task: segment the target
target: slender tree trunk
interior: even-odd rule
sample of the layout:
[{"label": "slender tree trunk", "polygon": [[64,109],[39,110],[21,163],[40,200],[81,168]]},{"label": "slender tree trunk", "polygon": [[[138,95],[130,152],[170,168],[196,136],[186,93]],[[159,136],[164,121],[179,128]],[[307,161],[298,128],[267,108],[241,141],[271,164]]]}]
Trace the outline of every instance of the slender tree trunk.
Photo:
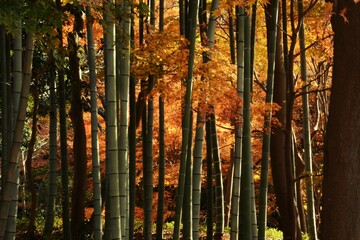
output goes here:
[{"label": "slender tree trunk", "polygon": [[115,52],[115,19],[111,12],[112,8],[111,7],[116,3],[112,0],[106,2],[107,11],[106,12],[106,21],[107,25],[105,30],[106,34],[106,56],[105,60],[106,68],[106,105],[106,130],[107,152],[107,161],[108,161],[106,170],[107,182],[109,185],[108,198],[109,196],[109,204],[105,213],[109,215],[110,224],[106,226],[109,228],[109,239],[121,239],[122,234],[121,231],[120,196],[119,185],[119,168],[117,128],[118,120],[116,112],[116,105],[117,101],[116,96],[116,76],[115,61],[116,57]]},{"label": "slender tree trunk", "polygon": [[[240,198],[241,175],[242,169],[241,170],[242,162],[242,152],[243,130],[243,122],[239,120],[240,121],[235,123],[235,141],[234,164],[233,187],[231,207],[231,220],[230,224],[231,230],[231,239],[237,240],[239,233],[239,220]],[[244,9],[236,6],[236,36],[237,70],[237,88],[238,96],[243,100],[244,84]],[[239,119],[241,119],[243,115],[243,109],[241,108],[239,115]]]},{"label": "slender tree trunk", "polygon": [[234,157],[233,148],[231,148],[230,151],[230,164],[229,169],[225,177],[224,178],[224,228],[229,227],[230,217],[232,192],[233,185],[234,163],[233,165]]},{"label": "slender tree trunk", "polygon": [[119,121],[120,127],[119,150],[119,154],[120,194],[120,203],[122,231],[122,237],[128,240],[129,236],[129,211],[128,202],[129,198],[128,165],[128,131],[129,109],[129,93],[130,71],[130,51],[131,29],[131,2],[124,1],[122,4],[122,8],[124,12],[124,16],[122,22],[122,33],[123,33],[121,45],[121,57],[120,78],[120,82],[119,86],[120,88],[120,117]]},{"label": "slender tree trunk", "polygon": [[193,198],[193,238],[198,239],[199,232],[200,216],[201,192],[202,167],[203,153],[204,130],[205,120],[204,114],[199,111],[197,113],[195,139],[193,157],[193,194],[192,192]]},{"label": "slender tree trunk", "polygon": [[[29,238],[33,238],[36,230],[35,222],[37,207],[37,194],[33,177],[32,170],[32,159],[37,136],[37,117],[39,101],[38,100],[39,96],[38,85],[37,79],[35,79],[33,94],[34,104],[33,102],[32,125],[32,131],[29,143],[28,151],[26,160],[25,165],[26,163],[26,178],[28,182],[28,187],[30,191],[31,197],[31,208],[30,212],[28,230],[28,234]],[[55,81],[55,74],[50,75],[51,80]],[[56,95],[55,100],[56,102]]]},{"label": "slender tree trunk", "polygon": [[184,194],[186,166],[186,162],[188,149],[188,143],[189,133],[192,129],[190,122],[191,104],[192,98],[193,76],[194,64],[195,52],[196,30],[196,26],[199,0],[195,0],[191,2],[189,21],[190,23],[190,51],[188,65],[188,73],[186,85],[186,93],[184,103],[184,109],[182,133],[182,145],[180,166],[179,175],[179,181],[177,194],[176,199],[176,204],[175,221],[174,232],[173,236],[174,240],[178,240],[180,233],[180,226],[182,209]]},{"label": "slender tree trunk", "polygon": [[10,204],[11,200],[14,199],[18,190],[17,188],[18,174],[17,175],[18,167],[18,156],[20,152],[20,148],[23,140],[22,135],[24,127],[26,111],[29,93],[30,84],[32,67],[32,63],[34,47],[34,37],[32,33],[28,33],[26,40],[26,50],[24,59],[22,88],[21,93],[19,105],[19,110],[15,127],[13,142],[11,148],[7,170],[6,178],[5,182],[5,186],[2,190],[1,194],[0,215],[0,238],[4,237],[7,220],[9,216]]},{"label": "slender tree trunk", "polygon": [[[144,168],[144,185],[145,183],[144,190],[144,238],[148,240],[152,239],[152,216],[153,184],[153,127],[154,109],[153,98],[151,95],[148,100],[147,123],[146,140],[146,144]],[[149,76],[149,88],[152,89],[154,82],[154,76]]]},{"label": "slender tree trunk", "polygon": [[240,234],[239,238],[252,239],[253,235],[252,224],[252,189],[253,185],[251,184],[253,175],[252,170],[253,172],[252,150],[251,141],[251,119],[250,106],[251,98],[250,55],[250,16],[245,12],[244,25],[244,102],[243,106],[244,108],[244,112],[243,143],[243,153],[242,170],[241,189],[240,210],[240,214],[241,219],[240,224]]},{"label": "slender tree trunk", "polygon": [[165,188],[164,190],[165,168],[165,121],[164,117],[165,119],[164,113],[165,115],[164,102],[162,96],[160,96],[159,99],[159,164],[158,162],[159,168],[159,173],[158,196],[158,202],[157,221],[156,236],[157,240],[161,240],[163,237],[162,238],[163,228],[163,224],[164,202],[164,194]]},{"label": "slender tree trunk", "polygon": [[[192,152],[192,143],[193,131],[189,131],[188,147],[188,151],[187,156],[185,186],[184,195],[183,210],[184,208],[183,215],[183,239],[189,239],[189,240],[193,239],[193,228],[192,230],[193,224],[192,222],[193,218],[192,203],[193,199],[192,193],[193,177],[193,173]],[[190,124],[192,127],[193,123],[193,113],[191,110]]]},{"label": "slender tree trunk", "polygon": [[94,207],[94,240],[102,240],[102,210],[101,187],[100,162],[99,151],[98,126],[98,117],[97,94],[95,60],[94,38],[93,31],[93,20],[90,7],[86,7],[86,16],[87,20],[86,25],[87,29],[88,49],[88,62],[90,75],[91,113],[91,127],[92,149],[92,165],[93,185]]},{"label": "slender tree trunk", "polygon": [[129,197],[129,239],[133,239],[134,237],[135,210],[136,192],[136,134],[136,85],[136,81],[134,77],[130,77],[129,89],[129,106],[130,110],[129,117],[130,118],[129,123],[129,186],[130,190]]},{"label": "slender tree trunk", "polygon": [[[359,185],[360,168],[359,163],[360,144],[359,133],[360,126],[358,120],[360,116],[359,99],[360,82],[358,77],[360,69],[358,65],[360,54],[358,46],[360,40],[359,23],[360,5],[350,0],[336,2],[338,4],[334,5],[332,20],[333,29],[335,34],[334,41],[334,63],[328,125],[325,143],[324,175],[323,192],[323,207],[321,219],[321,239],[328,240],[353,239],[360,239],[359,196],[357,189]],[[346,9],[345,19],[343,13],[343,9]]]},{"label": "slender tree trunk", "polygon": [[[13,49],[14,53],[13,70],[13,75],[11,101],[7,102],[12,110],[12,114],[9,114],[11,124],[10,132],[10,141],[12,141],[14,134],[15,129],[14,128],[18,113],[19,109],[19,103],[20,99],[21,87],[23,75],[23,69],[22,63],[23,59],[22,33],[22,20],[15,20],[16,27],[14,31],[13,42],[14,40]],[[18,198],[20,187],[19,183],[20,179],[18,179],[18,190],[14,198],[11,203],[9,216],[6,229],[5,235],[5,239],[15,239],[16,227],[16,221],[18,209]],[[19,175],[19,168],[16,173]],[[20,161],[20,154],[19,159]]]},{"label": "slender tree trunk", "polygon": [[[203,106],[201,105],[205,104],[205,99],[198,103],[195,132],[195,136],[193,154],[193,193],[192,191],[193,199],[192,207],[193,215],[193,227],[192,225],[193,233],[193,238],[198,240],[200,220],[201,190],[201,184],[203,152],[204,133],[205,119],[205,114],[202,110]],[[205,37],[206,39],[207,26],[206,28],[207,19],[206,4],[206,0],[201,0],[199,3],[199,11],[198,16],[200,27],[200,37],[203,44],[206,42]]]},{"label": "slender tree trunk", "polygon": [[224,231],[224,203],[223,186],[222,173],[220,156],[219,147],[217,136],[215,116],[214,112],[210,114],[210,119],[212,143],[212,153],[214,165],[215,188],[215,201],[216,207],[215,205],[216,215],[216,226],[215,239],[221,239]]},{"label": "slender tree trunk", "polygon": [[260,193],[259,202],[259,216],[258,220],[259,234],[259,240],[265,240],[265,236],[267,217],[268,184],[268,171],[270,152],[271,125],[272,117],[273,90],[274,84],[275,59],[276,51],[277,28],[278,16],[278,0],[274,0],[266,6],[265,10],[266,14],[267,36],[268,65],[267,81],[266,90],[266,103],[267,105],[266,114],[264,118],[264,130],[262,148],[261,171]]},{"label": "slender tree trunk", "polygon": [[[152,228],[153,220],[152,222],[153,204],[152,206],[153,200],[153,135],[154,113],[154,109],[153,96],[149,95],[148,98],[147,126],[146,135],[146,144],[144,168],[144,183],[145,187],[144,192],[144,238],[148,240],[152,240]],[[151,27],[155,28],[155,0],[151,0],[147,3],[149,3],[150,13],[150,23]],[[155,83],[155,78],[153,74],[148,77],[148,94],[150,94],[153,88]]]},{"label": "slender tree trunk", "polygon": [[[55,69],[51,69],[50,72],[50,134],[49,138],[50,140],[49,163],[49,181],[48,200],[44,232],[48,237],[52,232],[54,223],[55,209],[55,203],[57,191],[57,182],[56,184],[57,170],[57,120],[56,89],[55,83],[56,77],[54,70]],[[34,218],[35,221],[35,215]]]},{"label": "slender tree trunk", "polygon": [[82,230],[85,216],[85,206],[87,174],[87,164],[86,139],[85,126],[83,116],[82,93],[81,84],[78,54],[78,44],[79,38],[78,33],[83,30],[81,28],[83,20],[79,9],[74,11],[79,11],[74,14],[75,18],[73,32],[69,33],[68,37],[69,47],[69,60],[71,87],[71,103],[70,116],[74,133],[73,147],[74,159],[74,168],[73,185],[71,207],[71,225],[72,239],[74,240],[81,239]]},{"label": "slender tree trunk", "polygon": [[0,68],[1,78],[1,101],[2,105],[1,114],[1,139],[2,137],[1,145],[2,143],[1,150],[2,148],[1,157],[1,189],[4,189],[6,176],[9,149],[8,142],[8,122],[3,120],[8,118],[8,90],[7,67],[7,62],[6,39],[6,35],[4,26],[0,25],[0,48],[1,46],[0,52],[1,64]]},{"label": "slender tree trunk", "polygon": [[[58,63],[58,68],[59,94],[59,108],[60,130],[60,138],[61,160],[61,180],[62,190],[61,194],[62,204],[62,210],[63,232],[63,238],[71,240],[70,224],[69,201],[69,188],[68,159],[68,155],[67,132],[67,125],[66,102],[65,84],[64,77],[64,71],[62,67],[63,62]],[[63,36],[62,27],[57,28],[59,43],[59,52],[61,56],[64,54],[63,47]],[[56,4],[59,9],[61,8],[61,4],[60,0],[56,0]]]},{"label": "slender tree trunk", "polygon": [[[285,175],[284,181],[285,185],[280,188],[280,186],[275,187],[277,198],[283,198],[284,202],[278,205],[282,221],[282,228],[284,236],[284,239],[288,239],[301,240],[301,231],[298,217],[296,193],[296,185],[294,181],[295,176],[296,165],[293,153],[292,125],[294,101],[294,77],[293,73],[294,69],[294,52],[297,36],[297,30],[294,25],[294,21],[291,21],[291,30],[292,28],[291,43],[289,49],[287,42],[288,35],[284,33],[283,38],[284,61],[286,76],[286,105],[284,134],[284,171],[282,172],[278,171],[274,171],[275,175],[278,174]],[[283,11],[283,26],[287,31],[287,21],[284,20],[287,18],[286,4],[282,3]],[[293,6],[294,1],[290,1],[290,19],[294,19],[294,10]]]},{"label": "slender tree trunk", "polygon": [[[293,166],[291,154],[291,143],[289,147],[288,130],[289,126],[291,131],[291,125],[288,124],[289,111],[293,111],[288,107],[292,105],[287,100],[290,94],[287,94],[287,89],[290,89],[287,78],[288,64],[289,56],[288,58],[287,39],[283,39],[283,43],[284,59],[282,59],[282,41],[281,36],[279,33],[277,39],[276,61],[275,65],[274,102],[281,106],[281,109],[276,113],[275,117],[282,123],[282,127],[277,127],[273,129],[274,134],[272,135],[271,148],[271,164],[274,187],[281,218],[280,225],[284,235],[284,239],[297,239],[300,235],[296,235],[297,230],[296,207],[294,188]],[[282,6],[282,18],[286,17],[286,11],[284,11],[284,3]]]},{"label": "slender tree trunk", "polygon": [[[156,235],[156,239],[161,240],[163,237],[163,224],[164,206],[164,202],[165,182],[164,184],[165,176],[165,116],[164,99],[160,93],[159,100],[159,157],[158,164],[159,168],[158,193],[158,205],[157,214]],[[161,34],[164,30],[164,22],[165,0],[160,0],[159,7],[160,8],[159,15],[159,30]]]},{"label": "slender tree trunk", "polygon": [[[309,106],[308,93],[307,93],[309,89],[308,85],[309,83],[307,79],[305,44],[304,15],[303,17],[303,1],[299,0],[298,5],[299,17],[301,18],[300,23],[300,28],[299,35],[301,56],[301,76],[303,85],[302,92],[303,119],[303,132],[304,148],[305,168],[306,174],[309,174],[305,180],[306,186],[307,212],[308,232],[310,240],[317,240],[317,234],[315,214],[314,203],[313,173],[312,168],[312,152],[310,126]],[[301,189],[297,189],[297,191],[301,191]],[[302,201],[302,199],[298,199],[298,201]]]},{"label": "slender tree trunk", "polygon": [[[206,193],[207,198],[207,202],[206,207],[207,205],[206,220],[207,225],[206,238],[208,240],[212,240],[213,238],[213,185],[213,170],[212,159],[213,161],[212,154],[212,139],[211,126],[209,121],[206,121],[206,150],[207,172],[207,195]],[[209,115],[207,115],[208,119]]]}]

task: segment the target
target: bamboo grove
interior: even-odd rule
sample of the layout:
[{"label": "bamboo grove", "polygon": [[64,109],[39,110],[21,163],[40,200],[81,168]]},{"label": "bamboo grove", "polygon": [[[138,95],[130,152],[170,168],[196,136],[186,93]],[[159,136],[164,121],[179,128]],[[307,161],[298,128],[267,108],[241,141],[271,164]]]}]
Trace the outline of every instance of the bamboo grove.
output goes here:
[{"label": "bamboo grove", "polygon": [[[326,235],[320,230],[329,228],[322,219],[322,189],[326,152],[325,142],[329,113],[333,60],[333,31],[330,19],[347,22],[346,10],[358,9],[357,5],[349,0],[340,7],[329,2],[314,0],[253,0],[249,1],[189,0],[103,0],[48,0],[18,1],[0,0],[1,162],[0,239],[138,239],[254,239],[265,240],[268,227],[281,229],[284,239],[300,240],[305,236],[312,240]],[[171,233],[164,229],[166,224],[172,223]],[[333,193],[328,179],[327,194]]]}]

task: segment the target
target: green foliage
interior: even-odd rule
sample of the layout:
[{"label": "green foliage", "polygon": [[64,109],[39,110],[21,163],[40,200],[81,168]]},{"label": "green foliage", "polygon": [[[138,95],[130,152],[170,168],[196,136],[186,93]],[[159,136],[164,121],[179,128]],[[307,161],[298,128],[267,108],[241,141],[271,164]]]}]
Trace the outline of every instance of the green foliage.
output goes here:
[{"label": "green foliage", "polygon": [[[266,231],[266,240],[283,240],[283,232],[275,228],[267,228]],[[302,234],[302,240],[309,240],[309,236],[306,234]]]},{"label": "green foliage", "polygon": [[279,240],[283,239],[283,234],[280,230],[273,228],[267,228],[266,231],[266,239],[269,240]]},{"label": "green foliage", "polygon": [[18,28],[17,23],[18,20],[22,18],[23,24],[22,24],[26,31],[36,32],[40,34],[52,34],[54,26],[61,26],[61,21],[64,16],[61,12],[57,10],[56,6],[54,1],[43,0],[34,2],[35,1],[28,1],[24,0],[22,1],[0,1],[0,23],[3,23],[8,31],[11,32],[15,29]]},{"label": "green foliage", "polygon": [[139,14],[139,15],[144,17],[144,18],[149,16],[149,11],[150,13],[149,7],[146,3],[142,2],[141,2],[135,7],[137,7]]}]

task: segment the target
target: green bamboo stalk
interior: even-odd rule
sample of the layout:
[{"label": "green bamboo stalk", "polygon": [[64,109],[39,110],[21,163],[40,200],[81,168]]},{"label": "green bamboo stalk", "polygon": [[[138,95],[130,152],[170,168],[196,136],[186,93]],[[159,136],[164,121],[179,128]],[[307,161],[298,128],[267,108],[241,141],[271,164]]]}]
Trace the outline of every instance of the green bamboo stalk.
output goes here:
[{"label": "green bamboo stalk", "polygon": [[[199,103],[196,127],[195,138],[194,155],[193,178],[193,235],[194,239],[198,238],[199,227],[200,211],[201,182],[202,168],[202,154],[204,134],[204,119],[205,113],[201,110],[202,106],[200,105],[205,103]],[[211,49],[212,47],[213,49],[216,24],[216,17],[214,13],[218,8],[219,0],[212,0],[210,10],[210,15],[206,31],[206,35],[207,39],[206,46]],[[204,52],[203,56],[203,62],[205,63],[211,60],[209,52]],[[206,20],[206,6],[202,6],[205,8],[201,10],[204,11],[203,16],[201,14],[200,16],[205,22]],[[219,231],[221,233],[221,228],[220,226]],[[217,182],[219,183],[222,182],[221,180]],[[221,212],[221,207],[219,209]],[[221,203],[218,205],[221,206]],[[219,222],[221,227],[220,221]]]},{"label": "green bamboo stalk", "polygon": [[[231,239],[237,240],[239,231],[239,218],[240,196],[241,177],[242,155],[242,149],[243,133],[242,122],[237,122],[239,123],[235,123],[235,143],[234,164],[233,187],[231,203],[231,218],[230,225],[231,231],[230,233]],[[243,100],[244,86],[244,9],[236,6],[236,32],[237,72],[237,88],[238,96]],[[241,118],[243,115],[242,108],[239,117]]]},{"label": "green bamboo stalk", "polygon": [[20,152],[20,148],[22,144],[23,136],[23,131],[25,122],[25,118],[30,86],[32,67],[32,63],[34,47],[34,36],[32,33],[28,33],[26,40],[26,50],[24,60],[23,76],[22,87],[19,105],[19,110],[15,127],[13,142],[11,147],[10,156],[8,163],[7,173],[5,182],[5,186],[2,190],[1,198],[0,211],[0,238],[3,239],[5,233],[7,220],[9,216],[10,212],[10,204],[12,199],[14,199],[17,193],[18,169],[18,156]]},{"label": "green bamboo stalk", "polygon": [[[224,231],[224,201],[223,188],[222,173],[220,156],[218,140],[217,135],[215,115],[216,114],[212,113],[210,115],[210,120],[212,139],[212,151],[214,167],[215,187],[215,194],[216,198],[215,199],[216,221],[216,228],[215,233],[218,239],[219,238],[221,237]],[[214,112],[214,108],[212,105],[212,109]]]},{"label": "green bamboo stalk", "polygon": [[52,231],[54,223],[54,219],[55,213],[54,214],[55,207],[55,203],[57,192],[57,182],[56,184],[57,170],[57,121],[56,90],[56,86],[55,81],[56,77],[55,73],[53,69],[51,69],[50,76],[50,134],[49,139],[50,139],[49,162],[49,178],[48,201],[44,231],[48,236]]},{"label": "green bamboo stalk", "polygon": [[[22,22],[20,19],[15,21],[16,28],[15,28],[13,36],[14,40],[14,59],[13,70],[12,93],[12,104],[10,105],[12,108],[12,116],[9,114],[12,124],[11,123],[12,128],[10,132],[10,140],[12,141],[14,134],[15,129],[14,128],[18,113],[19,109],[19,105],[21,89],[22,80],[23,76],[22,63],[23,59],[22,54],[23,54],[22,47]],[[18,195],[18,190],[15,196],[11,203],[10,211],[7,225],[5,235],[5,239],[15,239],[16,227],[17,209]],[[19,186],[19,178],[17,183]],[[17,174],[19,175],[19,170]],[[20,158],[20,154],[18,157]]]},{"label": "green bamboo stalk", "polygon": [[115,30],[114,17],[111,12],[111,8],[115,3],[115,1],[111,0],[105,2],[107,8],[106,11],[106,55],[105,61],[106,67],[106,93],[106,130],[107,152],[107,158],[108,164],[106,170],[106,174],[109,187],[109,202],[108,211],[105,213],[110,215],[110,224],[106,227],[110,227],[110,235],[109,239],[121,239],[121,225],[120,202],[119,177],[118,145],[117,130],[117,125],[118,121],[116,111],[116,81],[115,58],[116,58],[115,51]]},{"label": "green bamboo stalk", "polygon": [[86,25],[87,29],[88,51],[88,59],[89,71],[90,83],[91,105],[91,127],[92,149],[92,164],[94,200],[94,240],[102,240],[102,214],[101,216],[102,209],[101,188],[100,165],[99,149],[98,128],[98,117],[97,94],[96,77],[95,54],[94,44],[93,23],[93,19],[90,7],[86,7],[86,18],[87,20]]},{"label": "green bamboo stalk", "polygon": [[7,138],[8,140],[8,122],[3,120],[8,119],[8,93],[7,72],[6,41],[6,35],[4,26],[0,25],[0,54],[1,63],[0,67],[1,79],[1,118],[2,118],[1,125],[2,150],[1,157],[2,157],[1,162],[1,189],[5,188],[5,183],[7,167],[9,148]]},{"label": "green bamboo stalk", "polygon": [[164,194],[165,188],[164,190],[165,166],[165,121],[164,116],[165,112],[164,105],[164,101],[161,95],[160,94],[159,101],[159,165],[159,173],[158,196],[158,204],[157,219],[156,238],[157,240],[161,240],[163,237],[163,222],[164,202]]},{"label": "green bamboo stalk", "polygon": [[[158,193],[158,206],[157,213],[156,236],[156,240],[162,240],[163,236],[163,226],[164,204],[164,197],[165,187],[164,183],[165,175],[165,113],[164,100],[161,93],[159,99],[159,157],[158,164],[159,168]],[[159,13],[159,31],[160,33],[164,31],[164,18],[165,4],[165,0],[160,0],[159,5],[160,10]]]},{"label": "green bamboo stalk", "polygon": [[300,21],[299,37],[300,43],[301,72],[302,84],[303,84],[302,91],[303,118],[303,129],[304,151],[305,171],[308,176],[305,180],[306,182],[307,213],[308,228],[309,236],[309,240],[317,240],[317,234],[314,201],[313,174],[312,165],[312,152],[311,141],[309,108],[308,91],[309,87],[309,83],[307,79],[306,60],[305,36],[304,25],[303,0],[298,0],[298,9]]},{"label": "green bamboo stalk", "polygon": [[[213,238],[213,183],[213,166],[212,161],[213,163],[212,150],[212,139],[211,126],[210,121],[206,121],[206,150],[207,172],[207,195],[206,193],[207,199],[206,203],[207,208],[206,217],[206,227],[207,225],[206,238],[208,240],[212,240]],[[207,115],[207,120],[209,116],[210,115]]]},{"label": "green bamboo stalk", "polygon": [[135,204],[136,192],[136,134],[136,83],[134,77],[130,77],[130,81],[129,86],[130,89],[129,94],[129,105],[130,111],[129,116],[130,114],[129,127],[129,190],[130,188],[129,197],[129,239],[133,239],[134,237]]},{"label": "green bamboo stalk", "polygon": [[182,208],[184,195],[184,191],[186,170],[186,163],[188,148],[188,143],[189,133],[191,130],[190,119],[191,107],[192,95],[194,62],[195,54],[196,26],[199,0],[192,0],[191,3],[189,21],[190,19],[190,46],[189,53],[188,70],[188,74],[186,84],[186,93],[184,101],[184,109],[182,133],[182,145],[180,166],[179,175],[179,181],[177,194],[176,198],[176,202],[175,223],[173,237],[174,240],[178,240],[180,233],[180,227]]},{"label": "green bamboo stalk", "polygon": [[[193,218],[193,204],[192,206],[193,198],[192,194],[193,176],[192,151],[192,140],[193,132],[191,131],[189,132],[188,147],[186,169],[185,188],[184,195],[183,210],[184,208],[183,215],[183,239],[187,239],[192,240],[193,238],[193,228],[192,230],[193,224],[192,222]],[[193,119],[193,113],[191,110],[190,124],[192,127]]]},{"label": "green bamboo stalk", "polygon": [[[149,95],[148,102],[147,121],[146,144],[146,152],[144,166],[145,169],[144,174],[144,182],[145,184],[144,191],[144,239],[152,240],[152,211],[153,189],[153,132],[154,112],[154,108],[153,97]],[[154,76],[149,76],[149,88],[152,89],[154,84]]]},{"label": "green bamboo stalk", "polygon": [[250,107],[251,99],[251,81],[250,72],[251,74],[250,65],[250,17],[245,11],[244,26],[244,98],[243,109],[244,113],[243,142],[243,154],[242,169],[241,190],[240,209],[242,217],[240,224],[240,238],[248,239],[252,239],[252,216],[251,189],[252,185],[251,182],[253,166],[252,157],[251,132],[251,111]]},{"label": "green bamboo stalk", "polygon": [[129,208],[128,204],[129,196],[128,159],[128,134],[129,102],[129,94],[130,72],[130,62],[131,18],[131,2],[127,1],[122,1],[122,8],[124,13],[121,21],[122,27],[121,55],[120,78],[119,89],[120,87],[120,118],[119,122],[120,126],[119,131],[120,131],[119,150],[119,171],[120,177],[119,181],[120,185],[120,208],[121,214],[122,234],[122,238],[129,239]]},{"label": "green bamboo stalk", "polygon": [[259,200],[259,213],[258,222],[259,236],[259,240],[265,240],[265,236],[267,217],[267,209],[268,187],[268,172],[270,152],[271,127],[272,115],[273,92],[274,82],[275,65],[276,43],[277,32],[278,10],[278,0],[272,0],[269,7],[265,9],[269,9],[269,13],[266,15],[267,19],[268,31],[267,37],[268,37],[268,69],[267,76],[266,95],[266,99],[265,99],[267,107],[266,114],[264,117],[264,128],[262,149],[261,170],[260,195]]},{"label": "green bamboo stalk", "polygon": [[[62,199],[62,210],[63,232],[63,239],[71,239],[70,224],[69,199],[69,179],[68,162],[67,125],[66,100],[65,86],[64,77],[64,71],[62,67],[62,61],[58,65],[58,82],[59,89],[58,94],[59,110],[60,132],[60,140],[61,162],[61,177],[62,193],[61,191]],[[60,27],[59,25],[57,29],[59,42],[59,49],[60,57],[63,53],[63,42],[62,21]],[[56,0],[57,8],[61,8],[61,0]]]},{"label": "green bamboo stalk", "polygon": [[201,189],[202,166],[203,152],[204,131],[205,119],[204,114],[199,111],[197,113],[195,140],[193,154],[193,193],[192,191],[193,197],[193,238],[198,239],[199,232],[200,216],[200,211]]}]

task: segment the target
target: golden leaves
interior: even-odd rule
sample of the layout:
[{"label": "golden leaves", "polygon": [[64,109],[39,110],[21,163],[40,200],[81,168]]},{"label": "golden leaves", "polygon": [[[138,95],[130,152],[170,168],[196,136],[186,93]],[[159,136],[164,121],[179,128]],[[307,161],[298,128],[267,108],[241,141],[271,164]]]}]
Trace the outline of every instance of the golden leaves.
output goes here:
[{"label": "golden leaves", "polygon": [[145,78],[149,75],[155,75],[159,77],[167,73],[170,73],[177,77],[185,77],[185,72],[186,66],[188,53],[186,45],[187,45],[187,42],[182,36],[173,34],[165,33],[154,33],[146,36],[144,45],[136,49],[133,55],[132,72],[134,75],[140,78]]}]

